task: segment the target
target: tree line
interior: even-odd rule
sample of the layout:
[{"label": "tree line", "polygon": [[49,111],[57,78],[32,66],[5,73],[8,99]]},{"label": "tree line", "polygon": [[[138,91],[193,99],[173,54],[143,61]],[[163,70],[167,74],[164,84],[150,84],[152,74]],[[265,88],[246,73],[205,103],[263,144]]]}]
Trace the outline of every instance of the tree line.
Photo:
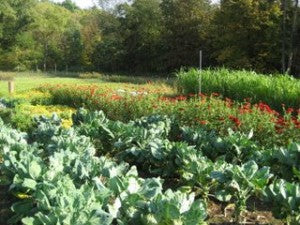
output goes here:
[{"label": "tree line", "polygon": [[208,67],[224,66],[235,69],[248,69],[266,73],[280,72],[290,73],[300,77],[300,10],[298,0],[222,0],[218,3],[213,3],[209,0],[133,0],[119,3],[115,0],[113,5],[108,0],[99,0],[98,7],[87,9],[81,9],[71,0],[66,0],[61,3],[56,3],[46,0],[2,0],[0,6],[0,70],[42,70],[46,71],[53,70],[78,71],[139,72],[168,73],[183,67],[199,66],[199,50],[203,50],[203,66]]}]

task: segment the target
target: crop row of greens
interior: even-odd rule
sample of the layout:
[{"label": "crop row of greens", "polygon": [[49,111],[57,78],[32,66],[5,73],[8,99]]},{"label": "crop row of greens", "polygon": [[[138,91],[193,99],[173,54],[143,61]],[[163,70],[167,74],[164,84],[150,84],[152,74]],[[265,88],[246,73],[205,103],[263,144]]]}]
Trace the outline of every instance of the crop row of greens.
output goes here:
[{"label": "crop row of greens", "polygon": [[0,145],[3,150],[1,168],[2,181],[6,181],[9,186],[9,191],[17,197],[11,208],[15,215],[8,222],[14,224],[21,222],[26,225],[45,224],[62,224],[78,225],[87,224],[174,224],[203,224],[206,217],[205,204],[200,200],[195,200],[195,194],[169,190],[163,191],[162,185],[163,181],[159,178],[152,178],[144,179],[138,176],[136,167],[131,167],[125,163],[117,163],[106,157],[99,157],[95,155],[96,151],[88,137],[80,135],[73,129],[68,130],[62,129],[60,119],[54,116],[51,120],[42,117],[36,121],[37,127],[29,134],[19,132],[1,124]]},{"label": "crop row of greens", "polygon": [[[74,123],[80,133],[91,137],[101,154],[108,154],[115,157],[120,162],[124,161],[137,166],[139,171],[154,176],[161,176],[166,179],[170,179],[174,185],[177,179],[177,185],[187,190],[193,190],[206,202],[210,195],[220,201],[235,202],[235,209],[236,219],[240,220],[241,216],[246,209],[247,200],[252,196],[274,203],[274,213],[276,217],[290,221],[295,224],[299,223],[299,193],[300,169],[299,165],[300,145],[296,143],[292,143],[286,148],[263,149],[259,147],[251,140],[253,133],[246,134],[230,131],[228,136],[221,138],[215,133],[202,128],[196,129],[188,127],[181,127],[173,120],[165,116],[156,116],[144,117],[138,120],[127,123],[117,122],[108,120],[102,112],[94,112],[90,113],[84,110],[79,110],[73,117]],[[268,186],[270,181],[274,182]]]},{"label": "crop row of greens", "polygon": [[[150,116],[126,123],[108,120],[103,112],[90,112],[80,108],[73,116],[73,128],[66,130],[62,128],[60,119],[54,116],[50,119],[41,117],[35,121],[36,126],[28,133],[22,133],[3,125],[1,127],[0,146],[3,150],[1,172],[10,187],[10,191],[19,199],[12,207],[15,214],[11,222],[21,221],[25,224],[97,224],[100,220],[102,224],[175,224],[203,224],[207,216],[205,206],[208,199],[212,197],[221,201],[234,202],[236,219],[240,220],[246,209],[247,200],[252,196],[272,203],[274,215],[294,224],[299,224],[300,204],[299,168],[300,146],[295,143],[286,148],[270,149],[260,149],[251,139],[252,133],[246,135],[239,132],[229,131],[230,135],[222,138],[215,133],[201,128],[197,129],[179,126],[176,121],[165,116]],[[170,183],[178,191],[164,190],[162,180],[154,177],[162,177],[167,181],[166,186]],[[140,178],[137,171],[145,177],[154,178]]]},{"label": "crop row of greens", "polygon": [[255,72],[243,71],[234,71],[222,68],[224,69],[211,70],[213,69],[200,71],[197,69],[191,69],[187,71],[182,70],[177,73],[178,81],[177,86],[179,91],[185,94],[198,93],[199,89],[199,80],[201,76],[201,91],[206,94],[219,93],[223,96],[242,102],[246,99],[250,99],[252,103],[259,103],[260,101],[266,103],[278,111],[282,111],[282,103],[286,106],[298,109],[300,106],[300,81],[290,76],[286,75],[269,76],[257,74]]}]

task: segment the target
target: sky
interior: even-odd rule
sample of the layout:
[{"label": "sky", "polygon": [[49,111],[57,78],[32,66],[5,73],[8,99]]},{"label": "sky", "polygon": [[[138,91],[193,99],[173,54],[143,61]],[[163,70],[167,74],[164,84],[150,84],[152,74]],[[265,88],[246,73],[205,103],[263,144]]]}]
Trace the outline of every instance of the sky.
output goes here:
[{"label": "sky", "polygon": [[[95,4],[93,3],[97,1],[93,0],[73,0],[76,4],[77,5],[81,8],[88,8],[93,6]],[[62,2],[65,0],[53,0],[56,2]]]},{"label": "sky", "polygon": [[[88,8],[94,6],[94,5],[97,0],[73,0],[79,7],[84,8]],[[64,0],[55,0],[55,2],[61,2]],[[212,0],[212,2],[216,2],[219,0]]]}]

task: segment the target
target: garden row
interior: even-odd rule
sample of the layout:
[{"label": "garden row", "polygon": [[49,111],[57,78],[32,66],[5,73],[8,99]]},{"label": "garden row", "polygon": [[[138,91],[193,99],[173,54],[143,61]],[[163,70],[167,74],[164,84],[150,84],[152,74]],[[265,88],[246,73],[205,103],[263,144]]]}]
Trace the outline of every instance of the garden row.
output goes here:
[{"label": "garden row", "polygon": [[[211,94],[215,92],[220,93],[223,97],[227,97],[238,101],[243,102],[247,99],[252,103],[256,103],[263,102],[269,105],[273,108],[281,112],[283,103],[288,108],[300,108],[300,81],[288,75],[262,75],[247,71],[233,71],[226,69],[220,69],[212,70],[212,69],[200,71],[197,69],[191,69],[187,71],[183,70],[177,73],[178,80],[177,85],[180,92],[184,94],[198,93],[199,90],[207,94]],[[199,88],[199,84],[201,84],[201,89]]]},{"label": "garden row", "polygon": [[300,206],[300,166],[300,146],[296,143],[290,144],[288,148],[261,149],[251,140],[253,133],[245,134],[230,130],[228,136],[222,138],[215,133],[200,127],[194,128],[180,125],[177,120],[164,116],[157,116],[144,117],[127,123],[109,120],[102,111],[90,112],[81,108],[72,117],[73,128],[64,130],[57,115],[51,118],[41,117],[35,119],[32,129],[27,133],[22,133],[2,124],[0,134],[1,159],[1,181],[9,185],[9,192],[14,195],[12,209],[14,214],[10,219],[11,223],[36,224],[105,224],[183,224],[193,225],[204,224],[207,219],[207,203],[212,199],[235,204],[235,220],[242,222],[249,198],[253,197],[268,202],[274,206],[273,211],[274,216],[292,224],[299,224]]},{"label": "garden row", "polygon": [[81,107],[85,107],[92,110],[103,110],[110,119],[123,121],[127,121],[149,115],[158,114],[172,116],[182,125],[196,126],[201,125],[216,131],[221,135],[227,135],[228,128],[246,133],[249,133],[252,129],[254,133],[254,139],[263,146],[286,145],[290,142],[295,141],[300,139],[300,109],[287,108],[284,113],[280,113],[274,110],[264,103],[252,104],[248,102],[239,103],[227,98],[223,100],[215,93],[209,96],[204,95],[198,96],[193,95],[169,97],[164,95],[159,92],[144,88],[134,91],[123,89],[115,90],[108,88],[100,88],[96,86],[83,86],[61,85],[59,86],[43,86],[39,90],[49,95],[49,101],[53,104],[58,104],[67,105],[76,108]]},{"label": "garden row", "polygon": [[10,188],[10,192],[15,196],[15,201],[11,208],[14,213],[7,223],[17,224],[21,222],[25,224],[79,224],[129,224],[133,223],[142,224],[160,224],[165,223],[170,224],[174,220],[186,224],[200,224],[205,219],[206,215],[204,203],[198,200],[194,200],[194,194],[188,194],[169,190],[163,191],[161,178],[154,178],[144,179],[138,176],[136,168],[124,163],[118,164],[106,157],[96,157],[94,148],[88,137],[78,135],[75,130],[64,130],[60,128],[60,119],[53,117],[51,121],[43,117],[37,122],[39,126],[28,135],[1,125],[1,145],[3,160],[1,167],[2,178],[6,181]]}]

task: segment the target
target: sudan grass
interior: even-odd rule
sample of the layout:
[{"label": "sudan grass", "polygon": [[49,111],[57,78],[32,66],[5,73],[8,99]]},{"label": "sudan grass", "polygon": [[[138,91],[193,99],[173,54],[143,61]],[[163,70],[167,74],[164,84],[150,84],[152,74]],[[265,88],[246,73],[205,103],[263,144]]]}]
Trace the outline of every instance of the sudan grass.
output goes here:
[{"label": "sudan grass", "polygon": [[257,74],[255,72],[243,71],[231,71],[226,69],[210,70],[205,70],[201,72],[196,69],[191,69],[188,71],[180,71],[177,75],[177,85],[178,91],[182,94],[186,94],[197,93],[199,89],[199,77],[201,77],[201,91],[206,94],[218,93],[225,97],[227,97],[242,102],[246,99],[254,103],[265,102],[273,108],[282,111],[282,104],[287,107],[300,108],[300,81],[288,75],[271,75],[269,76]]}]

